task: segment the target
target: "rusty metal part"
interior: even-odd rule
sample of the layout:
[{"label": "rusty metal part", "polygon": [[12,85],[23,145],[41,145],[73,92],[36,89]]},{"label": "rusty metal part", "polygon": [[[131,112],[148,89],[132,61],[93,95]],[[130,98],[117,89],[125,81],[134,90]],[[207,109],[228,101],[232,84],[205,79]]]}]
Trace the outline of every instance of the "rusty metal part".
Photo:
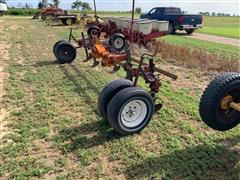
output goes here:
[{"label": "rusty metal part", "polygon": [[240,103],[236,103],[232,101],[234,101],[234,98],[230,95],[228,95],[224,97],[221,102],[221,109],[226,110],[228,110],[232,108],[233,109],[240,112]]},{"label": "rusty metal part", "polygon": [[233,98],[231,95],[228,95],[224,97],[221,102],[221,109],[226,110],[230,109],[231,107],[230,108],[230,103],[233,102],[234,99]]}]

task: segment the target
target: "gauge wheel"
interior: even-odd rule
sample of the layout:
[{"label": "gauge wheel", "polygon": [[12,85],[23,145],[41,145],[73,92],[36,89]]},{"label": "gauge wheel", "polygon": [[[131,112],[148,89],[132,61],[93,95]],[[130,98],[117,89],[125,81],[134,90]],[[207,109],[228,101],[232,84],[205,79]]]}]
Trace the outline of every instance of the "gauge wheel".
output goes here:
[{"label": "gauge wheel", "polygon": [[226,73],[215,78],[209,85],[206,89],[202,96],[200,104],[200,115],[202,119],[207,125],[215,130],[224,131],[231,129],[235,127],[239,124],[240,120],[240,111],[232,107],[232,102],[239,107],[240,101],[240,73]]},{"label": "gauge wheel", "polygon": [[110,38],[109,43],[113,49],[114,49],[119,52],[123,51],[125,48],[125,36],[123,34],[119,33],[117,33],[113,34]]},{"label": "gauge wheel", "polygon": [[60,64],[71,63],[76,57],[77,53],[76,49],[71,43],[67,42],[60,42],[57,46],[56,44],[55,50],[56,48],[55,53],[55,55],[57,59]]},{"label": "gauge wheel", "polygon": [[67,42],[64,40],[59,40],[61,41],[57,41],[54,45],[53,48],[53,52],[56,57],[56,47],[59,43],[63,42]]},{"label": "gauge wheel", "polygon": [[133,82],[129,80],[123,79],[118,79],[113,81],[104,87],[99,96],[98,101],[98,109],[101,116],[107,121],[107,107],[112,98],[116,95],[119,91],[128,87],[133,87]]},{"label": "gauge wheel", "polygon": [[88,37],[92,39],[93,36],[101,37],[100,36],[101,33],[99,27],[95,26],[90,26],[87,30]]},{"label": "gauge wheel", "polygon": [[109,104],[107,108],[107,117],[109,124],[113,127],[115,131],[123,135],[127,135],[137,133],[144,129],[147,126],[151,119],[153,115],[155,108],[154,104],[153,99],[150,94],[145,91],[142,89],[134,87],[130,87],[122,90],[117,93],[112,99]]}]

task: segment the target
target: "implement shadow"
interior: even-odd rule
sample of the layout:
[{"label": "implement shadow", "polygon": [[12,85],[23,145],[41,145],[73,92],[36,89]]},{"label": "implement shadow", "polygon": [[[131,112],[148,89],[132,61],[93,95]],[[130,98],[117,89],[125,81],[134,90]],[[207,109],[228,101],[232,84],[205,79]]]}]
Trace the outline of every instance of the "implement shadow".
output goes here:
[{"label": "implement shadow", "polygon": [[[62,71],[67,79],[71,81],[75,86],[76,87],[76,91],[84,100],[92,109],[97,115],[99,115],[96,104],[98,104],[97,103],[88,92],[89,90],[94,91],[95,95],[97,96],[100,94],[101,90],[101,89],[96,86],[91,80],[87,78],[86,74],[85,74],[78,69],[75,65],[69,64],[69,65],[76,74],[74,75],[72,75],[64,65],[59,67]],[[77,81],[80,79],[86,82],[86,85],[83,86],[82,84]]]},{"label": "implement shadow", "polygon": [[[76,66],[72,64],[61,65],[57,66],[63,73],[66,78],[73,83],[76,88],[76,91],[79,95],[97,116],[99,120],[84,122],[79,125],[73,127],[67,128],[61,131],[53,137],[53,139],[65,153],[75,151],[79,149],[86,149],[106,143],[106,142],[121,138],[122,136],[116,133],[98,114],[96,103],[98,103],[89,95],[88,91],[91,90],[96,94],[96,96],[100,94],[101,88],[97,87],[87,76],[87,74],[83,72]],[[42,61],[33,65],[37,67],[48,66],[54,66],[58,64],[57,61]],[[85,81],[84,85],[79,82],[79,79]]]},{"label": "implement shadow", "polygon": [[125,176],[129,178],[130,177],[137,179],[142,178],[153,178],[153,179],[157,176],[163,176],[167,179],[228,179],[239,179],[240,175],[240,168],[239,164],[240,160],[239,146],[240,140],[240,136],[236,136],[234,137],[215,141],[216,144],[206,145],[198,145],[194,147],[189,147],[183,150],[176,150],[168,154],[165,154],[161,156],[152,156],[147,158],[139,163],[130,166],[126,169]]},{"label": "implement shadow", "polygon": [[[59,132],[59,134],[54,137],[55,141],[56,141],[62,145],[64,151],[69,152],[74,151],[78,149],[86,149],[106,143],[106,142],[121,138],[122,136],[114,132],[112,128],[101,118],[99,117],[100,121],[95,121],[86,123],[82,123],[82,124],[78,126],[65,129]],[[88,92],[89,90],[93,90],[96,95],[100,95],[101,89],[94,84],[91,80],[87,78],[86,74],[84,73],[73,64],[69,64],[68,66],[64,65],[59,67],[67,78],[76,86],[76,91],[97,116],[99,114],[97,110],[96,103],[97,103],[91,96]],[[70,73],[68,69],[69,67],[76,73],[74,74]],[[83,86],[78,80],[80,79],[86,82]]]}]

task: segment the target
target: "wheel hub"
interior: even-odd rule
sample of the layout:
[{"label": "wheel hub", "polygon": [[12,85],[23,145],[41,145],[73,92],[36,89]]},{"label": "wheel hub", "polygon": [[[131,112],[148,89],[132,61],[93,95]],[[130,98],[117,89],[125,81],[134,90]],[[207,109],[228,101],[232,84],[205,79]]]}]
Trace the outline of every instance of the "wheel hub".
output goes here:
[{"label": "wheel hub", "polygon": [[228,95],[224,97],[221,102],[221,109],[226,110],[231,109],[230,103],[233,102],[234,99],[233,98],[231,95]]},{"label": "wheel hub", "polygon": [[122,48],[122,47],[124,43],[122,39],[121,38],[117,38],[114,42],[114,46],[119,49]]},{"label": "wheel hub", "polygon": [[134,127],[139,125],[145,118],[147,114],[147,107],[144,101],[140,100],[134,100],[125,105],[125,106],[122,111],[121,115],[121,119],[123,124],[128,127]]}]

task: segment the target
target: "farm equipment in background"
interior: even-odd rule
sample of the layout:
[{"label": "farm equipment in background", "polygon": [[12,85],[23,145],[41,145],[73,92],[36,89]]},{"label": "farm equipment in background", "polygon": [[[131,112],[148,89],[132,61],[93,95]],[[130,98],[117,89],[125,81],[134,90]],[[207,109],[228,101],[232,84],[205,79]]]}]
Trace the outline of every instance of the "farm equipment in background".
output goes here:
[{"label": "farm equipment in background", "polygon": [[48,6],[50,7],[43,8],[37,12],[33,18],[34,19],[39,19],[40,16],[42,20],[46,20],[48,16],[49,17],[54,18],[57,16],[62,15],[67,15],[68,13],[68,12],[54,6]]},{"label": "farm equipment in background", "polygon": [[237,126],[240,122],[240,73],[226,73],[216,77],[208,86],[202,96],[200,106],[200,114],[203,121],[210,127],[216,130],[225,131],[233,128]]},{"label": "farm equipment in background", "polygon": [[7,14],[8,8],[5,0],[0,0],[0,17],[4,15],[5,14]]},{"label": "farm equipment in background", "polygon": [[63,25],[69,26],[75,24],[80,24],[84,26],[89,26],[95,24],[96,24],[96,18],[92,16],[90,16],[85,13],[84,13],[80,15],[72,14],[60,15],[56,15],[54,20],[57,21],[61,21]]},{"label": "farm equipment in background", "polygon": [[100,34],[103,33],[105,38],[110,38],[110,39],[109,43],[113,46],[120,51],[124,49],[124,45],[125,39],[132,43],[137,43],[142,45],[146,45],[149,42],[153,41],[158,38],[160,37],[168,34],[168,24],[170,24],[166,21],[161,21],[142,19],[134,19],[133,22],[130,18],[124,17],[105,17],[101,18],[103,23],[98,23],[95,25],[89,27],[88,31],[88,35],[91,36],[92,30],[93,32],[98,31],[96,32]]}]

